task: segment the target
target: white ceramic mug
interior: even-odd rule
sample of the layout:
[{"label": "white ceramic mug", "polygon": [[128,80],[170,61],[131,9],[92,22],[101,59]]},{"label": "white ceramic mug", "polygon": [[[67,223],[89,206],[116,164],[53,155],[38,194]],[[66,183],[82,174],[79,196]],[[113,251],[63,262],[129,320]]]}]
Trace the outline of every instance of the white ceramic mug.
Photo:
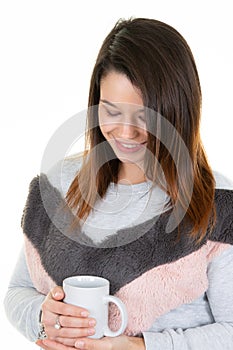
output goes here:
[{"label": "white ceramic mug", "polygon": [[[85,308],[90,312],[90,317],[95,318],[96,322],[95,330],[96,330],[95,334],[89,338],[101,339],[104,336],[108,336],[113,337],[118,336],[122,334],[126,328],[128,319],[127,314],[126,308],[122,301],[118,298],[114,296],[109,295],[110,284],[108,280],[100,277],[94,276],[78,276],[70,277],[66,278],[63,282],[63,287],[65,295],[64,302]],[[119,329],[115,332],[111,330],[108,325],[108,303],[110,302],[115,303],[119,309],[121,316],[121,325]]]}]

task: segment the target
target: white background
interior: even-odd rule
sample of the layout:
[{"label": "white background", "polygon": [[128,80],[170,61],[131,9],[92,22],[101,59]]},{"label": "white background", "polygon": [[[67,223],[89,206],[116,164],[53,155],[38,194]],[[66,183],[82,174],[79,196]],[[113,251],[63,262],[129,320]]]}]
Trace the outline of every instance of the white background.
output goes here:
[{"label": "white background", "polygon": [[37,348],[14,329],[5,317],[2,302],[22,241],[20,221],[27,194],[29,183],[33,177],[39,173],[42,155],[48,141],[56,129],[66,120],[78,112],[86,108],[90,76],[98,50],[104,38],[119,18],[132,16],[156,18],[173,26],[186,38],[193,52],[199,72],[203,93],[202,139],[212,166],[233,180],[232,150],[233,146],[232,123],[232,101],[233,61],[232,38],[233,25],[232,18],[231,1],[196,0],[191,2],[186,0],[121,1],[36,0],[6,1],[0,4],[0,103],[1,133],[0,138],[1,146],[1,235],[2,239],[1,250],[1,291],[0,327],[1,335],[8,349],[19,347],[25,350]]}]

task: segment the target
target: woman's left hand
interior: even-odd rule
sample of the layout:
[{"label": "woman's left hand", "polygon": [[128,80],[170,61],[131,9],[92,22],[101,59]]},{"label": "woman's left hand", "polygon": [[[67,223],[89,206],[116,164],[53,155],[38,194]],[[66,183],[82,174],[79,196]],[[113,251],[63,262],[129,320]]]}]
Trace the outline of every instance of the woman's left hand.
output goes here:
[{"label": "woman's left hand", "polygon": [[[75,348],[65,347],[64,345],[64,349],[94,350],[123,350],[121,349],[128,350],[146,350],[143,338],[131,337],[126,336],[122,335],[117,337],[104,337],[100,339],[84,338],[78,338],[75,344]],[[43,349],[47,350],[57,350],[57,342],[47,339],[39,344]]]}]

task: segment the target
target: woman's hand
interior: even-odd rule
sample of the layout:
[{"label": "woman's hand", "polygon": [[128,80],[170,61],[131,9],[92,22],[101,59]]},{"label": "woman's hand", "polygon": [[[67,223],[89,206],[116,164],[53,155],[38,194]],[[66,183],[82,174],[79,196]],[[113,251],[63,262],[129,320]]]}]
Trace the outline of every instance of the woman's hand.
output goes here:
[{"label": "woman's hand", "polygon": [[[86,337],[95,333],[94,327],[96,323],[94,319],[88,317],[88,310],[80,307],[69,304],[62,303],[64,296],[64,292],[62,288],[57,286],[50,291],[42,305],[42,318],[41,320],[44,326],[48,339],[56,342],[62,344],[66,345],[70,347],[74,347],[75,343],[79,337]],[[60,329],[56,329],[54,326],[56,323],[58,317],[61,327]],[[67,348],[57,346],[56,350],[62,350]]]},{"label": "woman's hand", "polygon": [[78,339],[75,343],[75,347],[61,347],[55,342],[48,339],[41,341],[40,345],[43,349],[48,350],[72,350],[76,349],[95,350],[146,350],[143,338],[130,337],[124,336],[126,335],[122,335],[117,337],[105,337],[101,339],[96,339],[86,338]]}]

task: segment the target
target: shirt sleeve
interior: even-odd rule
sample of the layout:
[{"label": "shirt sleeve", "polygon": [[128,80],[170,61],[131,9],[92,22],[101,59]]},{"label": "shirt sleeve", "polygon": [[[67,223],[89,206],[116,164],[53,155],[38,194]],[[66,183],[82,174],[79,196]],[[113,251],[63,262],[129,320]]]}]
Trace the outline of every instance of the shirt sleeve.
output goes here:
[{"label": "shirt sleeve", "polygon": [[39,330],[39,316],[41,305],[45,299],[45,295],[41,294],[35,289],[31,280],[27,266],[24,249],[22,249],[19,256],[16,266],[11,278],[6,295],[4,301],[4,305],[7,317],[13,326],[24,335],[27,339],[34,342],[37,338]]},{"label": "shirt sleeve", "polygon": [[209,265],[207,270],[209,283],[209,286],[206,294],[215,323],[194,328],[182,329],[166,329],[162,332],[144,332],[143,335],[146,347],[146,350],[195,350],[199,349],[212,350],[218,350],[220,349],[229,350],[233,349],[233,246],[213,260]]}]

